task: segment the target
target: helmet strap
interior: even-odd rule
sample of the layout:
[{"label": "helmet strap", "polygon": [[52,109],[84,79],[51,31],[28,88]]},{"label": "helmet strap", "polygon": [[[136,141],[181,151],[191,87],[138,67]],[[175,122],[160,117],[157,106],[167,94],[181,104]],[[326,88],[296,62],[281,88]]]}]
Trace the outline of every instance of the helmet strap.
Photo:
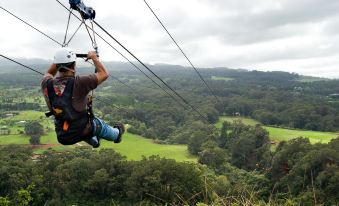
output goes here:
[{"label": "helmet strap", "polygon": [[74,69],[67,68],[69,67],[62,66],[58,68],[58,71],[62,73],[68,72],[72,72],[74,75],[75,71]]}]

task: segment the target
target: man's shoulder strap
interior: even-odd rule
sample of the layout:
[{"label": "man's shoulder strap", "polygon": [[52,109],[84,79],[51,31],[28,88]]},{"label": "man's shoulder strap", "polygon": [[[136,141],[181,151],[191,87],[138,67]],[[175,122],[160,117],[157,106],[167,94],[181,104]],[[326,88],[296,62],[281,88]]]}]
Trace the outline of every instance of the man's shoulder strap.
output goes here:
[{"label": "man's shoulder strap", "polygon": [[47,93],[49,98],[50,104],[51,102],[51,101],[56,95],[54,91],[53,85],[54,85],[53,81],[54,81],[53,79],[49,79],[48,81],[47,79]]},{"label": "man's shoulder strap", "polygon": [[72,96],[73,86],[74,88],[75,77],[71,77],[67,79],[67,82],[66,87],[64,93],[66,92],[66,94]]},{"label": "man's shoulder strap", "polygon": [[[49,103],[51,106],[52,108],[52,99],[54,99],[55,95],[54,89],[53,86],[53,79],[51,78],[52,79],[48,79],[47,82],[47,92]],[[49,117],[53,115],[53,112],[51,111],[47,112],[45,114],[46,117]]]}]

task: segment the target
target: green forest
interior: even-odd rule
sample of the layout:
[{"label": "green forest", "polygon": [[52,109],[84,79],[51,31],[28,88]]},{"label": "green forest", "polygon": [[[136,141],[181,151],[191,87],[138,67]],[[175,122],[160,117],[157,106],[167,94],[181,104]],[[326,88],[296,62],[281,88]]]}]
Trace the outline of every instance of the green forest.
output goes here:
[{"label": "green forest", "polygon": [[[200,72],[214,91],[215,97],[210,93],[193,70],[185,67],[169,65],[148,65],[156,73],[206,117],[205,120],[190,108],[184,108],[142,75],[124,63],[105,62],[110,74],[120,79],[111,78],[95,91],[94,107],[95,115],[112,124],[122,122],[128,126],[128,133],[119,146],[106,141],[99,149],[92,149],[85,143],[79,146],[61,146],[57,141],[54,133],[53,120],[44,117],[43,113],[47,110],[39,86],[42,77],[11,64],[0,65],[0,155],[0,205],[185,205],[326,205],[330,206],[339,204],[339,167],[339,80],[334,80],[302,76],[295,73],[250,71],[241,69],[215,68],[200,68]],[[43,73],[48,65],[42,64],[30,65]],[[93,69],[80,67],[78,73],[91,73]]]}]

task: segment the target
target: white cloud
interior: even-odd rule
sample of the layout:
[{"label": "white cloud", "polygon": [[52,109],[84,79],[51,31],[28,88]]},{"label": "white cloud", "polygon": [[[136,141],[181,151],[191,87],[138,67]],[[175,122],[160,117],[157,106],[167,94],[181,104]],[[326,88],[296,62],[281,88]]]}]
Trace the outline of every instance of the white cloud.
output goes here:
[{"label": "white cloud", "polygon": [[[213,67],[220,66],[238,68],[247,68],[261,70],[280,70],[312,75],[333,77],[339,65],[338,57],[339,47],[339,23],[338,18],[339,2],[335,0],[329,0],[325,2],[321,0],[278,0],[274,1],[260,0],[171,0],[148,0],[149,3],[197,67]],[[86,4],[92,6],[97,12],[96,20],[139,57],[146,62],[166,63],[188,65],[188,64],[148,9],[142,0],[85,0]],[[6,13],[0,10],[2,28],[6,28],[0,35],[1,52],[12,57],[39,57],[51,59],[55,51],[59,46]],[[62,43],[68,15],[66,10],[53,0],[2,0],[0,5],[11,11]],[[92,48],[86,30],[83,28],[70,44],[76,51],[85,52]],[[102,59],[109,61],[120,61],[125,60],[98,38]],[[74,31],[79,23],[74,18],[71,22],[70,32]],[[118,46],[103,33],[99,32],[111,43],[122,51]],[[61,0],[66,6],[69,0]]]}]

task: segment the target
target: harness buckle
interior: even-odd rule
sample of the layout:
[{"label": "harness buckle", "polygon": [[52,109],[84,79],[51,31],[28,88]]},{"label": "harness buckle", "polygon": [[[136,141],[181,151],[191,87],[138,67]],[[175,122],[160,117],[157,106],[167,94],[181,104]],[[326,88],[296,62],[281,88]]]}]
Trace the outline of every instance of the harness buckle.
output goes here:
[{"label": "harness buckle", "polygon": [[56,116],[57,115],[61,115],[63,111],[62,109],[54,108],[53,109],[53,110]]}]

